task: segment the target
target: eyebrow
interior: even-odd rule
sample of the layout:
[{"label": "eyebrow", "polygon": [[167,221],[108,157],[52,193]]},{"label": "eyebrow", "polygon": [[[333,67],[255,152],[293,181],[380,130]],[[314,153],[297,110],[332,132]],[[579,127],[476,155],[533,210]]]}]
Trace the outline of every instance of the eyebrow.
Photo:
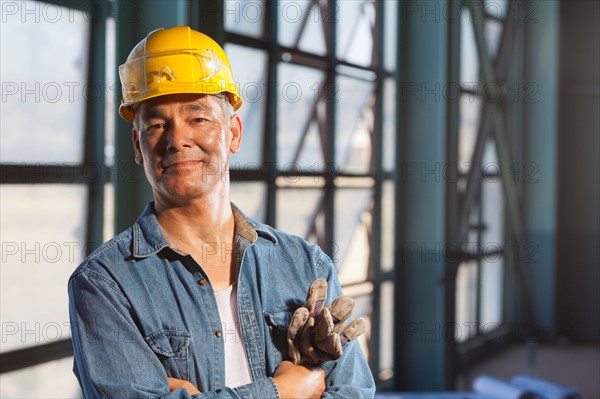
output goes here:
[{"label": "eyebrow", "polygon": [[157,109],[152,109],[148,110],[144,110],[142,117],[142,120],[147,121],[147,120],[155,118],[160,119],[165,119],[165,118],[164,114]]},{"label": "eyebrow", "polygon": [[[189,113],[198,112],[207,112],[211,113],[213,112],[212,108],[204,104],[200,103],[193,103],[187,104],[183,108],[185,112]],[[142,120],[146,121],[153,118],[162,119],[167,119],[164,113],[160,111],[160,108],[152,108],[154,109],[143,110]]]},{"label": "eyebrow", "polygon": [[212,108],[205,105],[206,104],[198,103],[191,103],[193,104],[188,104],[184,106],[184,111],[191,113],[194,112],[200,112],[198,111],[205,112],[212,112]]}]

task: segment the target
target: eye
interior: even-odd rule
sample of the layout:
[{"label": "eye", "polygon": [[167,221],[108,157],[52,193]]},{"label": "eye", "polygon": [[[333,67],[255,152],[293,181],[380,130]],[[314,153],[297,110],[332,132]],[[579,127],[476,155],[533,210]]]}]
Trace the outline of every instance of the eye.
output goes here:
[{"label": "eye", "polygon": [[192,123],[197,124],[201,124],[207,121],[208,120],[202,117],[197,117],[192,119]]},{"label": "eye", "polygon": [[152,125],[151,125],[147,128],[147,132],[153,132],[161,130],[164,130],[166,125],[165,123],[157,123]]}]

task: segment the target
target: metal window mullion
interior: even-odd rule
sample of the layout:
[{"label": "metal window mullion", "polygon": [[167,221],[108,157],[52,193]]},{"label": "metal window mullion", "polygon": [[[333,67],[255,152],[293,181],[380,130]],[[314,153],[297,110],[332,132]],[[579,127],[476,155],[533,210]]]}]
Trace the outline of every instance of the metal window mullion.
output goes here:
[{"label": "metal window mullion", "polygon": [[[374,115],[372,161],[373,171],[375,178],[373,193],[373,219],[369,254],[373,268],[374,279],[372,306],[372,322],[373,330],[380,334],[381,328],[381,288],[383,281],[383,274],[381,262],[382,213],[383,184],[384,179],[383,172],[383,121],[384,113],[383,109],[384,89],[384,64],[383,54],[385,22],[383,17],[384,13],[384,4],[380,2],[375,2],[375,28],[373,40],[374,46],[380,46],[376,50],[375,66],[376,70]],[[376,382],[380,382],[379,374],[382,368],[380,356],[381,344],[380,336],[372,334],[369,362]]]},{"label": "metal window mullion", "polygon": [[336,50],[337,43],[336,36],[336,19],[331,17],[336,15],[337,4],[335,0],[331,0],[327,2],[327,17],[322,19],[329,38],[327,47],[328,51],[327,58],[328,62],[327,71],[327,78],[328,82],[327,95],[325,99],[326,113],[326,129],[328,141],[327,154],[324,154],[328,164],[325,165],[326,180],[325,185],[325,206],[324,210],[325,226],[325,238],[327,242],[326,251],[330,256],[334,256],[335,246],[335,183],[337,171],[335,152],[336,148],[335,131],[336,126],[335,122],[337,94],[336,65],[337,65]]},{"label": "metal window mullion", "polygon": [[[507,251],[515,251],[515,249],[507,249],[503,272],[503,292],[504,296],[503,303],[503,321],[511,322],[515,322],[520,318],[518,310],[515,307],[517,301],[515,301],[519,291],[519,287],[514,275],[510,270],[514,270],[514,258],[520,254]],[[526,58],[524,42],[524,33],[523,24],[516,23],[511,25],[513,37],[513,43],[511,49],[512,54],[510,68],[508,76],[509,81],[520,82],[525,82],[524,65],[524,61]],[[507,120],[511,121],[510,131],[512,135],[509,140],[511,141],[511,149],[513,156],[513,161],[518,165],[522,165],[523,159],[522,143],[523,131],[523,104],[520,102],[516,103],[512,102],[507,108]],[[503,216],[503,235],[505,242],[510,242],[510,216],[505,212]],[[510,0],[509,7],[522,7],[522,3]],[[519,193],[523,194],[523,188],[522,179],[519,179],[519,183],[517,183]],[[507,16],[507,22],[506,29],[511,18]]]},{"label": "metal window mullion", "polygon": [[[264,50],[265,51],[269,51],[270,41],[263,38],[257,38],[243,35],[235,32],[225,31],[224,34],[225,42],[241,46]],[[269,36],[270,28],[266,30],[266,31]],[[269,18],[267,15],[267,19]]]},{"label": "metal window mullion", "polygon": [[[482,257],[479,257],[476,262],[476,282],[475,291],[476,289],[475,298],[476,302],[475,307],[475,321],[477,328],[476,335],[479,335],[480,331],[480,317],[479,317],[481,305],[481,283]],[[482,225],[483,221],[483,210],[484,204],[482,203],[483,189],[483,182],[481,182],[478,187],[478,195],[477,202],[479,205],[477,212],[478,225]],[[482,247],[482,229],[477,229],[477,250],[479,254],[483,254]]]},{"label": "metal window mullion", "polygon": [[[457,243],[460,230],[459,209],[460,196],[459,198],[458,183],[448,182],[446,186],[446,208],[445,213],[446,217],[445,232],[446,242]],[[446,260],[445,267],[448,275],[444,278],[444,312],[446,325],[454,325],[456,321],[456,275],[461,261],[454,256]],[[458,164],[459,133],[460,115],[460,101],[448,101],[447,106],[446,160],[448,164]],[[451,86],[456,81],[461,89],[461,97],[463,92],[460,82],[460,51],[461,35],[460,18],[458,22],[449,22],[448,27],[448,82]],[[456,366],[456,341],[454,337],[447,344],[444,350],[444,374],[445,384],[450,387],[454,387],[457,373]],[[461,0],[450,0],[449,9],[461,9]]]},{"label": "metal window mullion", "polygon": [[71,339],[66,339],[46,344],[34,346],[2,353],[2,362],[0,362],[0,374],[23,369],[28,367],[32,367],[43,363],[68,357],[73,355],[73,349]]},{"label": "metal window mullion", "polygon": [[58,163],[44,164],[0,163],[1,177],[1,184],[84,184],[99,181],[106,181],[110,173],[109,168],[103,168],[99,170],[93,169],[92,167],[81,164]]},{"label": "metal window mullion", "polygon": [[[105,132],[104,101],[88,101],[86,105],[86,114],[85,125],[86,143],[84,163],[103,171],[106,169],[104,156]],[[105,87],[106,83],[105,66],[106,40],[106,18],[100,18],[92,21],[90,28],[90,42],[88,58],[88,82],[90,87]],[[104,208],[104,179],[98,179],[88,183],[88,202],[86,232],[87,243],[86,248],[91,251],[103,242]],[[108,11],[108,3],[103,0],[95,0],[94,5],[104,11]]]},{"label": "metal window mullion", "polygon": [[278,171],[276,167],[277,157],[277,101],[276,92],[274,89],[275,84],[278,80],[278,17],[278,2],[267,2],[267,19],[268,23],[265,27],[265,33],[268,39],[267,92],[266,96],[265,119],[265,129],[263,145],[263,176],[266,176],[267,190],[266,213],[265,218],[266,223],[273,226],[276,226],[277,194],[276,180]]}]

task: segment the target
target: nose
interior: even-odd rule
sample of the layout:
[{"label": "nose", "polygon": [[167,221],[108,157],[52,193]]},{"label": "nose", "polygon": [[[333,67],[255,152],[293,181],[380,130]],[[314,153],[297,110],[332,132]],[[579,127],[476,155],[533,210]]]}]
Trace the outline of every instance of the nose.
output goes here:
[{"label": "nose", "polygon": [[191,130],[185,124],[174,122],[171,126],[167,134],[167,153],[175,153],[192,147],[192,139]]}]

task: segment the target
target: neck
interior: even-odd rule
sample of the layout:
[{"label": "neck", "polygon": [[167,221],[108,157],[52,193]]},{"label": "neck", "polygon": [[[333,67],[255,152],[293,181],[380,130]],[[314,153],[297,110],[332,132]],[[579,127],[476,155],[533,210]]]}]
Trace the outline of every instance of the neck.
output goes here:
[{"label": "neck", "polygon": [[215,245],[230,244],[233,238],[234,230],[234,219],[229,201],[218,200],[210,196],[193,200],[184,204],[164,204],[157,200],[155,204],[155,212],[160,225],[169,241],[179,249],[187,253],[192,253],[199,248],[203,248],[207,245]]}]

